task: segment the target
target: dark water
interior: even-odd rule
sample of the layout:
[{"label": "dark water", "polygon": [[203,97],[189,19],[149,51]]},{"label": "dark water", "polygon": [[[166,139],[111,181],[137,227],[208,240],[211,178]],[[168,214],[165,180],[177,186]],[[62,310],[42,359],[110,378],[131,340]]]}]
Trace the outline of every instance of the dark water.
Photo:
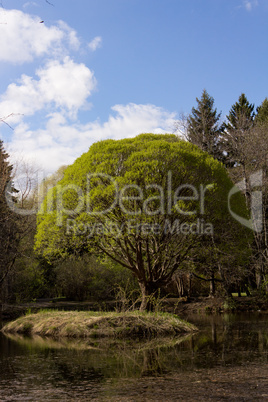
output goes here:
[{"label": "dark water", "polygon": [[[0,333],[0,401],[99,400],[140,400],[141,387],[145,387],[147,394],[149,388],[151,397],[154,391],[152,384],[172,378],[178,378],[185,383],[189,382],[199,384],[209,372],[220,370],[224,373],[238,373],[242,370],[247,370],[249,377],[252,370],[258,371],[268,366],[268,314],[253,313],[244,315],[188,316],[188,320],[195,323],[200,329],[199,333],[184,338],[170,339],[157,339],[147,342],[139,340],[127,342],[109,342],[104,340],[92,342],[45,339],[41,338],[7,337]],[[154,400],[169,400],[163,395],[157,399],[157,388]],[[127,398],[130,385],[133,398]],[[262,393],[263,398],[268,401],[268,394]],[[178,398],[173,400],[184,400],[183,395]],[[266,377],[260,375],[264,383]]]}]

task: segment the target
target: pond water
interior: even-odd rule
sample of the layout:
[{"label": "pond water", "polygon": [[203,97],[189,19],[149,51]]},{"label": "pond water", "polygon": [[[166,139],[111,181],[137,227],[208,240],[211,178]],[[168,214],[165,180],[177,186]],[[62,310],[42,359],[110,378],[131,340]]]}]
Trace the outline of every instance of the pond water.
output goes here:
[{"label": "pond water", "polygon": [[141,340],[113,342],[105,340],[88,341],[61,340],[0,335],[0,401],[51,401],[55,400],[72,401],[104,400],[129,401],[153,401],[177,400],[181,401],[210,400],[268,400],[268,315],[257,313],[238,315],[195,315],[186,317],[189,321],[195,323],[201,331],[193,335],[180,338],[155,339],[147,342]]}]

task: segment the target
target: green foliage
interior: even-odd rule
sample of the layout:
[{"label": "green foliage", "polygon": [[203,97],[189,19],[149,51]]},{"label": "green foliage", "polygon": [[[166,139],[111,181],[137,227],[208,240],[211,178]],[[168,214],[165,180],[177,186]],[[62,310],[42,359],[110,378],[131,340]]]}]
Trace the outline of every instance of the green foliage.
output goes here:
[{"label": "green foliage", "polygon": [[[233,230],[230,236],[224,236],[235,228],[238,233],[243,233],[242,226],[233,220],[228,209],[228,194],[233,185],[222,165],[217,161],[194,145],[178,139],[175,135],[142,134],[135,138],[117,141],[111,140],[101,141],[92,145],[90,149],[65,170],[63,179],[49,191],[38,215],[35,250],[51,261],[71,255],[78,257],[85,253],[96,252],[104,253],[118,263],[132,271],[138,280],[145,298],[170,281],[173,274],[187,257],[189,250],[198,249],[202,246],[202,235],[208,238],[213,233],[191,233],[191,227],[201,220],[204,227],[208,221],[208,228],[222,235],[226,243],[234,241]],[[237,193],[231,200],[232,210],[241,216],[246,216],[247,212],[241,194]],[[181,231],[181,224],[187,225],[188,233]],[[173,226],[179,223],[179,229]]]},{"label": "green foliage", "polygon": [[227,311],[231,310],[231,311],[236,309],[237,305],[236,301],[231,297],[230,297],[226,299],[223,306],[224,310],[228,310]]},{"label": "green foliage", "polygon": [[220,122],[221,113],[217,113],[217,109],[214,106],[214,98],[208,94],[205,89],[202,94],[201,99],[196,98],[197,104],[197,108],[192,108],[192,114],[188,117],[187,122],[187,139],[192,143],[198,146],[202,150],[207,152],[215,158],[220,158],[218,146],[219,138],[223,130],[223,126]]},{"label": "green foliage", "polygon": [[242,93],[239,98],[237,102],[231,107],[229,114],[227,117],[228,122],[226,126],[227,130],[231,131],[229,130],[236,129],[234,130],[240,129],[247,130],[252,126],[254,118],[254,104],[250,104],[247,98],[244,93]]},{"label": "green foliage", "polygon": [[13,197],[16,193],[16,191],[12,185],[12,166],[8,160],[9,156],[3,147],[3,143],[0,139],[0,299],[5,297],[4,293],[1,292],[16,259],[19,240],[19,227],[18,220],[13,211],[10,209],[6,199],[6,192],[8,188],[10,197]]},{"label": "green foliage", "polygon": [[[27,256],[22,256],[17,259],[9,279],[10,294],[10,301],[19,303],[28,302],[41,298],[48,298],[56,296],[55,279],[56,278],[53,266],[43,259],[37,259],[34,255],[29,253]],[[33,243],[29,243],[29,247],[33,247]]]},{"label": "green foliage", "polygon": [[264,124],[267,125],[268,123],[268,98],[265,98],[261,105],[256,109],[257,113],[255,117],[255,123],[262,125]]},{"label": "green foliage", "polygon": [[99,260],[91,256],[84,255],[84,256],[78,258],[73,256],[65,259],[56,265],[55,270],[55,285],[57,290],[57,294],[65,297],[68,299],[80,301],[87,300],[92,300],[98,301],[110,299],[111,300],[117,296],[118,288],[123,289],[126,285],[128,283],[129,292],[137,292],[137,284],[133,276],[127,269],[119,265],[108,259]]},{"label": "green foliage", "polygon": [[254,105],[249,103],[244,93],[242,93],[239,98],[237,102],[231,107],[229,114],[227,117],[227,123],[225,123],[225,129],[220,142],[220,146],[225,156],[224,161],[227,167],[232,167],[246,164],[245,163],[245,160],[247,157],[248,150],[245,146],[246,138],[249,134],[250,129],[253,127],[254,119]]}]

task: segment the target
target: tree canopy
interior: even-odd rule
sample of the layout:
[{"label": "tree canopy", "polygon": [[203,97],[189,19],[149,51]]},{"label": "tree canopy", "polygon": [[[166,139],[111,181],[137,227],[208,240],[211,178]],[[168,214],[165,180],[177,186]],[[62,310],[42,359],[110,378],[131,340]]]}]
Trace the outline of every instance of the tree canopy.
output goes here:
[{"label": "tree canopy", "polygon": [[[49,191],[38,215],[38,221],[35,250],[51,261],[73,254],[102,252],[132,271],[138,280],[143,296],[142,308],[146,308],[148,296],[169,282],[173,274],[189,257],[190,249],[192,257],[197,252],[203,238],[212,238],[223,239],[225,253],[231,240],[241,253],[243,227],[231,217],[228,204],[228,194],[233,185],[221,163],[217,161],[194,145],[178,139],[175,135],[143,134],[131,139],[101,141],[92,145],[90,149],[65,170],[63,179]],[[236,192],[231,201],[231,208],[240,216],[246,217],[246,208],[240,193]]]}]

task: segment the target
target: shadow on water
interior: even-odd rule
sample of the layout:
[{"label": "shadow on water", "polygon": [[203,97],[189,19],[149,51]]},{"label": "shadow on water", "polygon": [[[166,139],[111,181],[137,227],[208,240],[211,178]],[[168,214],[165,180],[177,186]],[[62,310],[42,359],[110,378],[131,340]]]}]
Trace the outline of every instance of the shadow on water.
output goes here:
[{"label": "shadow on water", "polygon": [[31,400],[44,400],[51,398],[100,398],[110,388],[127,379],[162,378],[162,377],[218,367],[231,367],[236,368],[253,364],[268,364],[268,328],[267,324],[268,316],[254,313],[246,315],[192,316],[187,317],[188,321],[192,322],[200,328],[199,333],[181,338],[152,339],[147,341],[138,339],[134,340],[114,341],[103,339],[99,340],[49,339],[38,337],[29,338],[20,336],[8,336],[0,335],[0,348],[1,352],[0,363],[0,380],[1,400],[14,400],[15,398]]}]

